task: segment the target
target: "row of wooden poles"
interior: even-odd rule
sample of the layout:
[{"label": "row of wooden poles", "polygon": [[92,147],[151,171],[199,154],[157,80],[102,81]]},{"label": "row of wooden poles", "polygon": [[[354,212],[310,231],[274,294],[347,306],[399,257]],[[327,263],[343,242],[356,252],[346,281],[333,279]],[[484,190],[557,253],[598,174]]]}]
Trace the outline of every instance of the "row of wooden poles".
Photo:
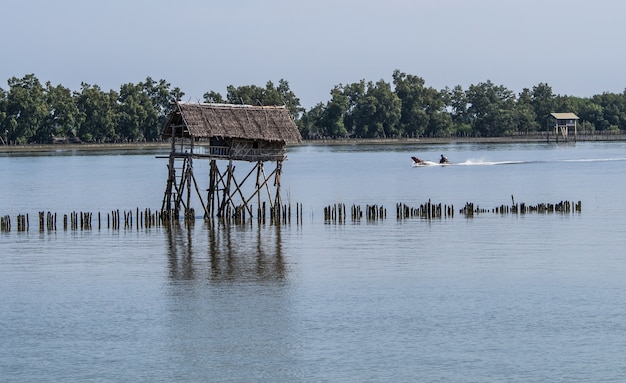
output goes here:
[{"label": "row of wooden poles", "polygon": [[[38,230],[43,231],[55,231],[61,224],[63,230],[91,230],[95,227],[101,230],[104,226],[108,229],[139,229],[169,225],[182,219],[186,223],[193,223],[196,219],[193,208],[184,210],[181,218],[180,212],[143,209],[136,208],[135,210],[114,210],[105,214],[99,212],[95,214],[88,212],[74,212],[62,215],[62,224],[58,223],[58,213],[39,211],[38,216]],[[269,223],[274,224],[288,224],[292,222],[292,205],[276,205],[269,209],[263,204],[262,208],[257,210],[257,218],[259,223],[266,224],[266,211],[269,210]],[[243,224],[252,221],[252,217],[246,214],[246,208],[235,207],[227,210],[225,216],[217,218],[227,223]],[[30,218],[28,214],[20,214],[16,216],[17,231],[30,231]],[[12,223],[10,215],[0,216],[0,231],[7,232],[12,230]],[[298,224],[302,223],[303,212],[302,204],[298,203],[295,209],[296,216],[295,220]]]},{"label": "row of wooden poles", "polygon": [[[375,204],[373,205],[366,205],[364,210],[358,205],[351,205],[350,212],[348,216],[346,205],[342,203],[335,204],[324,207],[324,218],[326,222],[345,222],[349,219],[353,221],[361,221],[364,217],[368,221],[373,221],[382,220],[387,218],[387,210],[384,206]],[[440,204],[434,204],[430,201],[417,207],[412,207],[404,203],[400,203],[396,204],[396,215],[397,219],[404,219],[417,217],[430,219],[453,215],[453,207]]]},{"label": "row of wooden poles", "polygon": [[459,211],[466,216],[474,216],[475,214],[486,213],[495,213],[503,215],[512,214],[522,214],[537,213],[541,214],[554,213],[561,213],[565,214],[578,213],[582,212],[582,202],[566,201],[560,201],[556,203],[541,203],[534,205],[530,205],[523,203],[508,205],[503,205],[490,209],[483,209],[472,203],[468,203]]},{"label": "row of wooden poles", "polygon": [[[260,207],[256,210],[256,219],[258,223],[265,224],[267,223],[267,214],[269,210],[269,222],[272,224],[290,224],[292,221],[292,208],[291,204],[275,204],[268,208],[266,202],[262,202]],[[233,222],[237,224],[243,224],[254,220],[253,216],[247,208],[243,205],[234,207],[230,205],[224,209],[224,213],[222,220],[229,223]],[[302,203],[296,203],[295,210],[295,222],[301,225],[303,217]]]},{"label": "row of wooden poles", "polygon": [[[359,205],[352,205],[350,211],[350,218],[354,221],[358,221],[362,219],[365,211],[365,218],[368,220],[381,220],[386,218],[387,212],[383,206],[375,205],[367,205],[363,211]],[[346,205],[342,203],[337,203],[335,204],[326,206],[324,209],[324,217],[325,221],[340,222],[345,222],[348,217],[346,210]]]},{"label": "row of wooden poles", "polygon": [[[171,224],[180,220],[180,212],[145,209],[114,210],[105,214],[99,212],[95,215],[96,223],[92,212],[73,212],[62,216],[62,230],[92,230],[96,225],[99,230],[104,226],[109,229],[147,228]],[[483,209],[473,203],[468,202],[459,210],[459,214],[468,217],[483,213],[511,214],[548,213],[582,213],[582,202],[561,201],[556,203],[540,203],[532,206],[525,203],[499,206],[491,209]],[[359,221],[364,218],[369,221],[383,220],[387,218],[387,209],[381,205],[366,205],[364,210],[360,205],[351,205],[349,215],[345,203],[338,203],[324,207],[324,221],[329,222]],[[396,219],[418,218],[426,219],[453,218],[455,211],[454,206],[429,201],[414,207],[404,203],[396,203]],[[290,224],[292,220],[292,205],[276,205],[267,209],[264,203],[257,211],[257,222],[265,224],[267,212],[269,210],[269,223],[274,224]],[[241,224],[252,222],[253,218],[243,206],[226,209],[226,216],[218,218],[227,223]],[[57,231],[57,213],[40,211],[38,225],[40,231]],[[30,221],[28,214],[20,214],[16,216],[17,231],[29,231]],[[0,231],[5,232],[12,230],[11,216],[0,216]],[[190,223],[196,220],[194,209],[186,209],[183,215],[184,222]],[[295,220],[298,224],[302,224],[303,212],[302,204],[296,203]]]},{"label": "row of wooden poles", "polygon": [[[268,223],[268,211],[269,213],[269,224],[288,224],[292,222],[292,208],[291,204],[276,204],[268,208],[264,201],[256,211],[256,219],[258,223],[263,224]],[[214,218],[226,223],[230,223],[241,224],[250,223],[254,220],[254,216],[249,208],[243,205],[236,206],[228,205],[223,209],[222,216]],[[180,220],[181,212],[174,210],[169,211],[163,211],[161,221],[166,220],[172,222]],[[183,210],[182,217],[185,222],[191,221],[195,221],[196,217],[193,207]],[[295,210],[295,222],[301,225],[303,217],[303,209],[301,203],[296,203]]]},{"label": "row of wooden poles", "polygon": [[[473,203],[468,202],[459,210],[459,214],[465,217],[470,217],[482,213],[495,213],[503,215],[507,214],[552,213],[563,213],[565,214],[582,212],[582,202],[565,201],[561,201],[556,203],[541,203],[534,205],[530,205],[523,203],[509,205],[503,205],[490,209],[481,208]],[[400,220],[414,218],[430,219],[453,218],[455,213],[454,206],[440,203],[434,203],[431,200],[418,206],[411,206],[405,203],[396,203],[396,218]],[[351,205],[349,216],[347,213],[346,205],[342,203],[335,204],[324,207],[324,218],[326,222],[346,222],[349,218],[353,221],[360,221],[363,217],[363,211],[359,205]],[[382,219],[386,218],[387,214],[386,210],[383,206],[377,205],[366,205],[365,212],[365,218],[369,221]]]},{"label": "row of wooden poles", "polygon": [[[132,228],[148,228],[154,226],[159,226],[166,222],[166,213],[159,211],[153,211],[150,209],[139,210],[138,208],[134,210],[114,210],[105,214],[98,212],[95,216],[96,221],[94,223],[94,214],[90,212],[72,212],[61,216],[56,213],[40,211],[38,214],[38,227],[40,231],[55,231],[60,226],[65,230],[91,230],[95,226],[100,229],[104,226],[109,229]],[[30,218],[28,214],[20,214],[16,216],[17,231],[30,231]],[[0,231],[11,231],[12,225],[10,216],[6,215],[0,218]],[[61,217],[61,223],[57,222],[59,217]]]}]

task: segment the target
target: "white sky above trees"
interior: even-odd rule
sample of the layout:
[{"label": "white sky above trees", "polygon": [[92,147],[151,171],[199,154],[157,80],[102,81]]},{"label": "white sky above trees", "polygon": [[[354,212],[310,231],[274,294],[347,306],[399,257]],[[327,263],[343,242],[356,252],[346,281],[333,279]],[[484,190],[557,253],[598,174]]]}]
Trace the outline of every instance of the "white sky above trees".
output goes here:
[{"label": "white sky above trees", "polygon": [[428,86],[438,89],[460,85],[464,88],[489,80],[516,93],[541,83],[550,84],[555,94],[588,97],[605,92],[622,93],[626,87],[626,50],[622,39],[626,36],[626,2],[619,0],[524,0],[318,0],[312,1],[264,0],[178,0],[112,0],[102,1],[66,0],[21,0],[3,2],[0,15],[3,45],[0,63],[0,87],[8,90],[7,79],[33,73],[43,83],[49,81],[79,91],[81,82],[116,90],[124,83],[139,83],[149,76],[156,80],[164,79],[185,93],[185,100],[200,101],[205,92],[213,90],[225,96],[227,86],[264,85],[286,79],[305,109],[330,99],[329,93],[333,86],[361,81],[391,81],[394,69],[423,78]]}]

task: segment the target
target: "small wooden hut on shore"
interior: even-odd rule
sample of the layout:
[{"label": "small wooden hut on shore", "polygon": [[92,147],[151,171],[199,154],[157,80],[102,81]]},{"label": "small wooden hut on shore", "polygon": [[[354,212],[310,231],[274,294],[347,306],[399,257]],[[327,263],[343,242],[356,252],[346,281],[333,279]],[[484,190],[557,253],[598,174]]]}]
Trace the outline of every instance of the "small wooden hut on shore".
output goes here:
[{"label": "small wooden hut on shore", "polygon": [[570,129],[573,129],[574,133],[574,138],[576,141],[577,135],[577,121],[579,117],[573,113],[551,113],[548,122],[548,129],[553,128],[557,142],[560,135],[564,140],[568,140]]},{"label": "small wooden hut on shore", "polygon": [[[161,134],[165,138],[169,138],[171,142],[168,167],[168,177],[161,210],[177,217],[183,207],[186,218],[194,214],[194,209],[190,206],[193,186],[203,208],[205,218],[216,216],[221,217],[234,213],[253,215],[252,201],[256,199],[258,214],[264,202],[269,202],[271,210],[281,206],[280,181],[287,143],[296,143],[301,141],[301,136],[287,108],[283,106],[260,106],[204,103],[187,103],[179,101],[175,103]],[[209,160],[209,184],[206,190],[206,199],[198,184],[193,172],[193,162],[196,158]],[[243,178],[236,179],[234,161],[244,161],[253,165]],[[275,169],[268,175],[265,170],[265,162],[272,162],[276,164]],[[244,188],[244,184],[255,173],[254,187]],[[221,170],[218,166],[218,161],[228,164]],[[267,190],[268,200],[263,199]]]}]

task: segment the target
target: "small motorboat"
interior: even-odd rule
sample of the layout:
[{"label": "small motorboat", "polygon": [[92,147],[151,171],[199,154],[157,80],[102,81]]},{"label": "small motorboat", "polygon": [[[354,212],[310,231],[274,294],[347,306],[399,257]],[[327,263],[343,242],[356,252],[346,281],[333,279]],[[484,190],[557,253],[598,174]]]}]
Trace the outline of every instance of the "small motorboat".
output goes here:
[{"label": "small motorboat", "polygon": [[428,165],[443,165],[450,164],[448,158],[443,155],[441,155],[441,157],[438,163],[437,162],[421,159],[417,157],[413,156],[411,157],[413,161],[413,165],[425,166]]}]

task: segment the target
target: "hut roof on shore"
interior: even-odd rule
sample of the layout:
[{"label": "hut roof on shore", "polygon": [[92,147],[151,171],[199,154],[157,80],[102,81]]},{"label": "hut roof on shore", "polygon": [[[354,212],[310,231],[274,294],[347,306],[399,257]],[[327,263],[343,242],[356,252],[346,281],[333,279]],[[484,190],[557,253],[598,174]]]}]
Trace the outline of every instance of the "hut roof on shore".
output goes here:
[{"label": "hut roof on shore", "polygon": [[579,117],[573,113],[551,113],[551,116],[558,120],[575,120],[579,119]]},{"label": "hut roof on shore", "polygon": [[217,137],[269,141],[292,142],[301,142],[302,138],[299,131],[285,106],[259,106],[209,103],[195,103],[177,102],[175,107],[161,133],[162,137],[171,137],[174,130],[176,136],[180,137],[182,127],[182,137],[191,138],[206,138]]}]

